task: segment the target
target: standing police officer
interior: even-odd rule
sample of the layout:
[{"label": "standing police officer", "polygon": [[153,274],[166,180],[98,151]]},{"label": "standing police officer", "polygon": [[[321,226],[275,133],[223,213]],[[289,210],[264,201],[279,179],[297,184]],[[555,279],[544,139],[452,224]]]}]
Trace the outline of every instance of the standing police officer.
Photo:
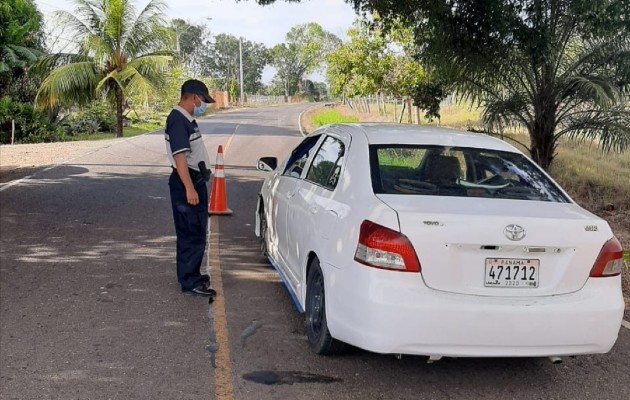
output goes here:
[{"label": "standing police officer", "polygon": [[208,203],[208,186],[209,174],[206,168],[210,161],[197,124],[193,116],[197,117],[203,114],[208,103],[214,103],[205,84],[198,80],[188,80],[182,85],[180,100],[167,117],[165,132],[167,154],[173,170],[169,180],[170,193],[177,240],[177,277],[181,287],[182,293],[210,297],[216,296],[216,292],[211,288],[208,275],[201,274],[200,270],[206,246],[208,219],[207,211]]}]

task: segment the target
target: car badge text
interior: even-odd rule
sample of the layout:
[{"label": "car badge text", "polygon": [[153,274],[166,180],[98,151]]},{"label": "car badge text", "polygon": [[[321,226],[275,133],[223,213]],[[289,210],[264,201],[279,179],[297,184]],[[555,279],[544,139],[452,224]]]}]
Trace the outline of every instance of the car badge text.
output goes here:
[{"label": "car badge text", "polygon": [[504,230],[504,234],[509,240],[516,241],[522,240],[526,235],[525,229],[520,226],[515,224],[511,224],[511,225],[506,226]]}]

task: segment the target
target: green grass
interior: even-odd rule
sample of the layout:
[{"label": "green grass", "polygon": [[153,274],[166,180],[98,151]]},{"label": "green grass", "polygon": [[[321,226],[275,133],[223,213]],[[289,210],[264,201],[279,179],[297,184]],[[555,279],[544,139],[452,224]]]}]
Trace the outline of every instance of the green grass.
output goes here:
[{"label": "green grass", "polygon": [[[123,137],[132,137],[140,135],[149,132],[153,131],[162,127],[164,125],[150,122],[141,122],[123,128]],[[100,133],[88,134],[83,134],[72,136],[66,139],[69,141],[94,140],[100,140],[111,139],[115,138],[114,133],[108,132],[98,132]]]},{"label": "green grass", "polygon": [[624,258],[626,262],[630,263],[630,250],[626,250],[624,253]]},{"label": "green grass", "polygon": [[328,110],[312,115],[312,120],[313,124],[319,127],[327,124],[334,123],[354,122],[358,122],[360,120],[356,117],[350,116],[346,116],[342,115],[339,111],[335,110]]}]

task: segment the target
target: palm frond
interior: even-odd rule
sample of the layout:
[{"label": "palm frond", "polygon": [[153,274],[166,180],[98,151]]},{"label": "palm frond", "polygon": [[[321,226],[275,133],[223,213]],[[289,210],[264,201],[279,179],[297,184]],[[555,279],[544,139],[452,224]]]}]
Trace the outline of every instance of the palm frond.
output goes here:
[{"label": "palm frond", "polygon": [[173,60],[172,56],[156,54],[152,54],[136,58],[128,63],[129,66],[134,68],[141,74],[147,76],[157,76],[167,72]]},{"label": "palm frond", "polygon": [[82,41],[84,37],[90,34],[94,34],[92,27],[83,22],[83,21],[73,14],[67,11],[57,11],[53,14],[53,18],[60,24],[66,27],[69,31],[72,36],[79,41]]},{"label": "palm frond", "polygon": [[98,83],[96,88],[96,92],[103,92],[108,91],[106,85],[109,85],[112,81],[119,87],[124,91],[125,86],[123,83],[123,77],[120,71],[116,70],[110,72],[101,79]]},{"label": "palm frond", "polygon": [[510,127],[523,127],[529,131],[532,127],[533,123],[527,99],[518,93],[513,96],[486,102],[482,117],[485,125],[492,130],[501,130]]},{"label": "palm frond", "polygon": [[94,62],[79,62],[60,66],[53,70],[44,80],[41,85],[36,98],[36,104],[43,108],[47,108],[62,105],[85,104],[94,98],[99,78],[95,70]]},{"label": "palm frond", "polygon": [[58,53],[44,56],[38,59],[31,69],[31,71],[37,74],[42,75],[46,74],[53,69],[60,66],[68,64],[86,62],[93,62],[92,58],[83,54],[65,53]]},{"label": "palm frond", "polygon": [[588,140],[597,141],[604,150],[624,151],[630,148],[630,106],[622,104],[618,104],[606,110],[596,110],[590,109],[583,112],[577,112],[570,117],[563,125],[562,130],[556,133],[556,137],[567,136],[579,140]]},{"label": "palm frond", "polygon": [[579,75],[591,75],[604,68],[609,67],[622,60],[628,60],[630,57],[630,41],[626,38],[618,38],[614,37],[606,40],[599,40],[583,41],[575,38],[568,47],[567,54],[562,65],[560,79],[568,79],[572,76]]},{"label": "palm frond", "polygon": [[93,58],[96,64],[103,66],[110,60],[111,56],[114,52],[114,48],[109,40],[104,39],[102,35],[87,34],[85,38],[82,47],[84,51],[83,52],[93,55]]},{"label": "palm frond", "polygon": [[25,62],[30,63],[34,63],[40,57],[44,55],[42,51],[35,49],[22,46],[12,45],[7,46],[12,49],[15,55]]},{"label": "palm frond", "polygon": [[167,45],[172,49],[174,39],[171,32],[164,28],[165,21],[163,15],[167,5],[161,0],[153,0],[148,3],[133,22],[125,43],[126,52],[134,56],[140,56],[146,53],[160,49]]},{"label": "palm frond", "polygon": [[619,102],[624,94],[624,90],[618,86],[612,76],[595,75],[589,76],[582,75],[580,76],[574,76],[564,80],[560,79],[557,81],[558,105],[556,113],[556,120],[560,125],[568,117],[583,109],[605,109]]},{"label": "palm frond", "polygon": [[172,60],[171,56],[157,55],[148,55],[132,60],[127,67],[135,72],[128,81],[128,86],[130,93],[148,93],[153,92],[155,88],[161,87],[167,81],[167,71],[169,70]]},{"label": "palm frond", "polygon": [[159,87],[154,80],[149,79],[141,74],[133,67],[129,67],[130,77],[127,81],[126,89],[128,94],[131,95],[137,94],[148,95],[155,93]]},{"label": "palm frond", "polygon": [[96,33],[103,30],[103,26],[102,21],[103,21],[106,11],[105,11],[108,0],[72,0],[75,6],[74,10],[78,20],[84,21],[86,26],[89,27],[92,33]]}]

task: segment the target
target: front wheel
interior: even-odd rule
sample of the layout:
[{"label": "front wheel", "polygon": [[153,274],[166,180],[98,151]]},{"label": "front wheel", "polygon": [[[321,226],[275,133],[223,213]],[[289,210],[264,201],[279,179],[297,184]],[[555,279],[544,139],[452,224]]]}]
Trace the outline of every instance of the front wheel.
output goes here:
[{"label": "front wheel", "polygon": [[310,264],[307,280],[306,307],[305,313],[306,317],[307,333],[309,345],[313,352],[320,355],[330,355],[339,354],[345,347],[344,343],[332,338],[328,329],[327,324],[325,305],[325,296],[324,277],[321,270],[319,260],[315,257]]}]

